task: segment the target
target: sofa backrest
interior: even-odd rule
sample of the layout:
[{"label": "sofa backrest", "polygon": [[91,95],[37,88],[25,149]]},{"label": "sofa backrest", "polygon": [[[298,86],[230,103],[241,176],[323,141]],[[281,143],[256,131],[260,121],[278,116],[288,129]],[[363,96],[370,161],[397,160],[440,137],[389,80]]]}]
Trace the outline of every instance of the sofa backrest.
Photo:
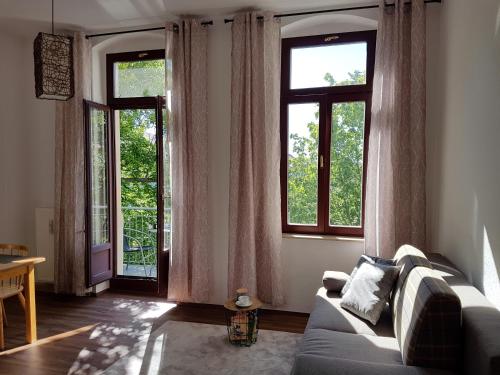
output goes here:
[{"label": "sofa backrest", "polygon": [[432,268],[432,265],[423,252],[416,248],[410,245],[402,245],[398,250],[395,255],[393,259],[396,265],[401,268],[399,277],[396,286],[396,290],[401,288],[405,281],[407,276],[414,267],[423,266],[421,267]]},{"label": "sofa backrest", "polygon": [[464,375],[493,375],[500,374],[500,310],[494,307],[480,291],[468,282],[465,276],[446,258],[439,254],[429,254],[428,258],[431,262],[435,271],[440,274],[460,299],[462,307],[462,323],[463,357],[461,365]]},{"label": "sofa backrest", "polygon": [[444,279],[433,270],[430,263],[422,252],[415,248],[406,245],[399,249],[394,259],[401,268],[400,275],[391,299],[391,307],[393,315],[394,332],[401,350],[403,362],[407,365],[453,370],[457,369],[460,357],[461,345],[461,307],[459,298],[450,288]]}]

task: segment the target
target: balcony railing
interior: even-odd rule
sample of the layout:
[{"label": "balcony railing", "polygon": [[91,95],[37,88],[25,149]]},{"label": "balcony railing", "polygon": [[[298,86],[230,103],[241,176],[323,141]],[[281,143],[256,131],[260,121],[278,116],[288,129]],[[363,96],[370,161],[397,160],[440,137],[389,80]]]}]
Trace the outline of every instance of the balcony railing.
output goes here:
[{"label": "balcony railing", "polygon": [[[122,249],[117,250],[123,252],[123,274],[127,275],[152,277],[156,277],[157,253],[157,208],[153,207],[139,207],[128,206],[122,207],[123,227],[123,244]],[[107,232],[107,212],[106,207],[94,207],[93,223],[98,224],[93,226],[94,234],[94,238],[99,238]],[[170,222],[171,212],[170,208],[166,208],[164,220],[165,224],[163,229],[164,239],[163,250],[167,250],[170,248],[171,238]]]},{"label": "balcony railing", "polygon": [[[157,209],[150,207],[122,207],[123,219],[123,252],[124,274],[130,264],[143,266],[146,276],[151,276],[153,267],[156,272],[157,255],[156,251],[157,245]],[[163,229],[164,235],[164,239],[163,250],[170,248],[170,224],[166,224]],[[165,209],[165,222],[170,223],[170,208]]]}]

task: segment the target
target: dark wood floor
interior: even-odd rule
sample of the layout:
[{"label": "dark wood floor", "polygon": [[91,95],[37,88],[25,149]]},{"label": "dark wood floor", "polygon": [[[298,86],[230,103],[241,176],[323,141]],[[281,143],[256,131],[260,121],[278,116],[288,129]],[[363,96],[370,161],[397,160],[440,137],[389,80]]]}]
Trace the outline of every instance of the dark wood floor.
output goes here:
[{"label": "dark wood floor", "polygon": [[[169,320],[173,320],[224,325],[224,307],[215,305],[206,305],[184,304],[177,306],[168,303],[163,299],[106,292],[96,297],[64,297],[43,293],[37,295],[38,343],[31,345],[24,345],[24,318],[23,311],[15,298],[5,301],[8,323],[5,332],[6,350],[0,353],[0,374],[21,374],[25,375],[46,374],[95,374],[105,369],[128,352],[140,340],[145,338],[153,330]],[[305,314],[265,310],[261,313],[260,328],[265,329],[303,333],[309,315]]]}]

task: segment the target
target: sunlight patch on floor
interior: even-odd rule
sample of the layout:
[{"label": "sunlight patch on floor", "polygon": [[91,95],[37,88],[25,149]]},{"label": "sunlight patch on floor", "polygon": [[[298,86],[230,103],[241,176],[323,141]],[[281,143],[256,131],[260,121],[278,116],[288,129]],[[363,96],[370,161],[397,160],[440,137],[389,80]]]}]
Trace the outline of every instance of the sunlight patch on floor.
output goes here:
[{"label": "sunlight patch on floor", "polygon": [[152,352],[151,359],[149,363],[149,368],[147,374],[150,375],[154,375],[159,373],[162,362],[162,353],[164,352],[163,347],[164,342],[166,342],[166,333],[161,333],[154,341]]},{"label": "sunlight patch on floor", "polygon": [[154,319],[158,318],[170,310],[178,306],[174,303],[155,302],[153,305],[148,307],[147,311],[140,315],[138,319]]},{"label": "sunlight patch on floor", "polygon": [[40,346],[48,343],[52,343],[58,341],[80,334],[92,330],[97,324],[93,324],[91,325],[85,326],[77,329],[65,332],[45,338],[39,340],[31,344],[29,344],[18,347],[0,352],[0,356],[3,356],[13,354],[36,346]]},{"label": "sunlight patch on floor", "polygon": [[[91,351],[83,347],[72,366],[72,372],[79,372],[86,369],[89,358],[98,353],[104,357],[102,363],[109,366],[117,362],[123,362],[122,368],[126,369],[126,374],[136,374],[140,372],[146,374],[157,374],[161,363],[161,355],[163,351],[164,335],[156,337],[151,337],[152,321],[160,317],[177,306],[173,303],[161,302],[147,302],[125,301],[117,299],[114,308],[119,314],[121,310],[128,310],[127,313],[133,316],[129,325],[121,326],[110,323],[104,323],[97,325],[88,338],[99,346]],[[133,345],[120,344],[121,336],[133,337],[137,342]],[[146,364],[144,361],[146,347],[151,356]]]}]

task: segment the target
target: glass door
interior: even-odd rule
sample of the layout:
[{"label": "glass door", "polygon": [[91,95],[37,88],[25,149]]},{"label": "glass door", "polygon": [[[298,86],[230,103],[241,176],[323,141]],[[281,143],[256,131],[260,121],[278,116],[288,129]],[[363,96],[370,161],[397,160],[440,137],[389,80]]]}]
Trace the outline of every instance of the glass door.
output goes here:
[{"label": "glass door", "polygon": [[141,290],[153,292],[163,295],[167,295],[168,264],[171,234],[170,219],[170,149],[166,129],[166,116],[165,101],[163,97],[156,97],[154,107],[148,108],[120,109],[114,111],[115,165],[116,186],[115,190],[116,212],[116,273],[112,285],[118,289],[127,290]]},{"label": "glass door", "polygon": [[166,102],[170,103],[170,92],[167,92],[167,100],[163,97],[157,97],[157,112],[158,118],[157,123],[158,125],[157,134],[162,135],[158,137],[159,170],[162,181],[158,202],[159,202],[159,222],[161,230],[159,233],[158,269],[161,276],[159,283],[159,294],[167,296],[168,278],[169,264],[172,234],[172,206],[171,183],[171,136],[168,125],[169,109]]},{"label": "glass door", "polygon": [[87,183],[86,196],[87,204],[86,225],[87,229],[86,270],[86,285],[90,287],[111,278],[113,274],[113,242],[111,213],[112,209],[112,201],[111,196],[112,182],[110,170],[111,162],[110,111],[109,107],[96,103],[85,101],[85,109],[86,151],[86,179]]},{"label": "glass door", "polygon": [[150,50],[110,54],[106,56],[107,74],[107,101],[112,109],[114,157],[113,171],[115,182],[114,192],[115,248],[115,271],[111,284],[112,288],[126,291],[131,290],[165,295],[168,269],[168,250],[165,254],[164,240],[169,236],[169,227],[165,226],[164,189],[164,131],[165,59],[164,50]]},{"label": "glass door", "polygon": [[159,226],[158,213],[158,194],[159,188],[157,118],[156,107],[146,109],[124,109],[115,111],[115,128],[117,141],[116,156],[116,164],[117,186],[116,190],[117,204],[117,252],[116,275],[131,278],[156,279],[158,274],[157,262],[158,246],[158,230]]}]

